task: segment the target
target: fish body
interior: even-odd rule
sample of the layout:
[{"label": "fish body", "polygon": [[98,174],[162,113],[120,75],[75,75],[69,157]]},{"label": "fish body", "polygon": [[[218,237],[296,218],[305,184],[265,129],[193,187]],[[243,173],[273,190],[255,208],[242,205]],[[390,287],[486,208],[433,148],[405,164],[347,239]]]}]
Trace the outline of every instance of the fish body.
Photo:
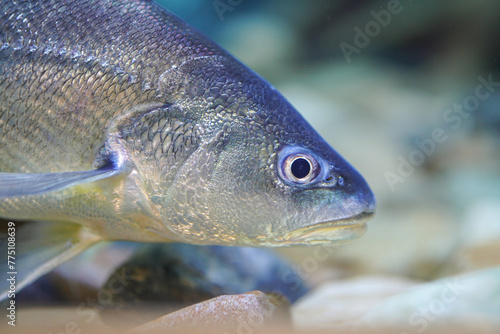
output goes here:
[{"label": "fish body", "polygon": [[[174,241],[196,244],[270,246],[332,242],[354,239],[364,233],[366,220],[374,213],[375,201],[373,194],[360,174],[329,146],[276,89],[213,42],[155,3],[147,0],[1,0],[0,5],[0,197],[0,218],[7,220],[32,220],[45,221],[22,231],[30,237],[53,235],[44,242],[31,243],[31,252],[38,251],[40,260],[26,262],[25,284],[99,240]],[[64,245],[55,251],[54,244]]]}]

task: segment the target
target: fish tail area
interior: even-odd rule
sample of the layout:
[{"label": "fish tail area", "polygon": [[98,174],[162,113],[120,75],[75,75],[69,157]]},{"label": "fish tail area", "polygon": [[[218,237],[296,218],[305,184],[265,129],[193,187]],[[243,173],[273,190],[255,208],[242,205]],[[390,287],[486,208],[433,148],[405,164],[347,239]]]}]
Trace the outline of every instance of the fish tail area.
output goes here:
[{"label": "fish tail area", "polygon": [[101,239],[84,227],[78,224],[57,222],[27,222],[18,227],[16,223],[8,222],[6,233],[0,234],[0,248],[1,256],[0,271],[2,278],[5,274],[8,278],[0,280],[0,301],[11,295],[14,288],[17,293],[24,287],[38,278],[84,250]]}]

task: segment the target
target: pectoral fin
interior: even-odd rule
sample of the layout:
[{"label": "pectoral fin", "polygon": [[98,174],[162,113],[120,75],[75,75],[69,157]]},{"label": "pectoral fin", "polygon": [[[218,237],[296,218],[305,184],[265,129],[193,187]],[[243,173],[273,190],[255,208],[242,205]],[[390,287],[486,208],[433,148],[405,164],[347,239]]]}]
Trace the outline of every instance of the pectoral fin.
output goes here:
[{"label": "pectoral fin", "polygon": [[[15,278],[16,291],[20,291],[24,287],[36,279],[84,250],[100,240],[98,236],[92,233],[82,226],[77,224],[56,222],[30,222],[18,228],[9,229],[7,234],[0,234],[0,248],[1,254],[0,273]],[[9,296],[10,282],[3,278],[0,282],[0,301]],[[9,255],[8,259],[4,258]]]},{"label": "pectoral fin", "polygon": [[110,177],[119,174],[118,170],[107,168],[88,171],[38,174],[22,173],[0,173],[0,198],[18,197],[23,196],[36,195],[59,190],[80,184],[94,182],[94,181]]}]

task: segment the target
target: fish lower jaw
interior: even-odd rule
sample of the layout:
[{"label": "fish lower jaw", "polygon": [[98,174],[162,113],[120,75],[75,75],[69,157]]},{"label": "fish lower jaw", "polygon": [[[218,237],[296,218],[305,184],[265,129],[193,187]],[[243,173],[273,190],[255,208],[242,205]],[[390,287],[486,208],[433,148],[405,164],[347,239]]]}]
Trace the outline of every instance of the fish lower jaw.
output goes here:
[{"label": "fish lower jaw", "polygon": [[373,212],[365,212],[356,216],[344,219],[321,222],[308,226],[294,230],[282,236],[275,238],[276,246],[310,245],[326,244],[328,243],[341,244],[350,242],[364,235],[367,229],[367,221],[373,216]]},{"label": "fish lower jaw", "polygon": [[364,235],[367,229],[367,224],[360,224],[358,225],[348,225],[333,227],[318,228],[313,231],[303,233],[297,236],[285,236],[276,240],[276,246],[286,246],[309,245],[334,244],[344,244],[359,238]]}]

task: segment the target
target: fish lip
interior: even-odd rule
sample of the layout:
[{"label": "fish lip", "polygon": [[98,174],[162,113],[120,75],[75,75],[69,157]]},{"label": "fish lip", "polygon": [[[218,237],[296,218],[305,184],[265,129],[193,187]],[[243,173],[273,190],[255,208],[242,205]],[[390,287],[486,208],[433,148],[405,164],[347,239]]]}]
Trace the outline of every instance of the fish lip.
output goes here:
[{"label": "fish lip", "polygon": [[365,224],[374,216],[375,212],[373,211],[365,211],[361,213],[350,217],[334,220],[326,221],[314,224],[308,227],[315,227],[324,224],[331,224],[337,226],[348,226],[361,224]]},{"label": "fish lip", "polygon": [[365,233],[367,228],[366,223],[374,216],[374,211],[366,211],[351,217],[334,220],[323,221],[318,223],[294,230],[275,239],[281,244],[288,245],[313,244],[337,243],[345,243],[361,237]]}]

